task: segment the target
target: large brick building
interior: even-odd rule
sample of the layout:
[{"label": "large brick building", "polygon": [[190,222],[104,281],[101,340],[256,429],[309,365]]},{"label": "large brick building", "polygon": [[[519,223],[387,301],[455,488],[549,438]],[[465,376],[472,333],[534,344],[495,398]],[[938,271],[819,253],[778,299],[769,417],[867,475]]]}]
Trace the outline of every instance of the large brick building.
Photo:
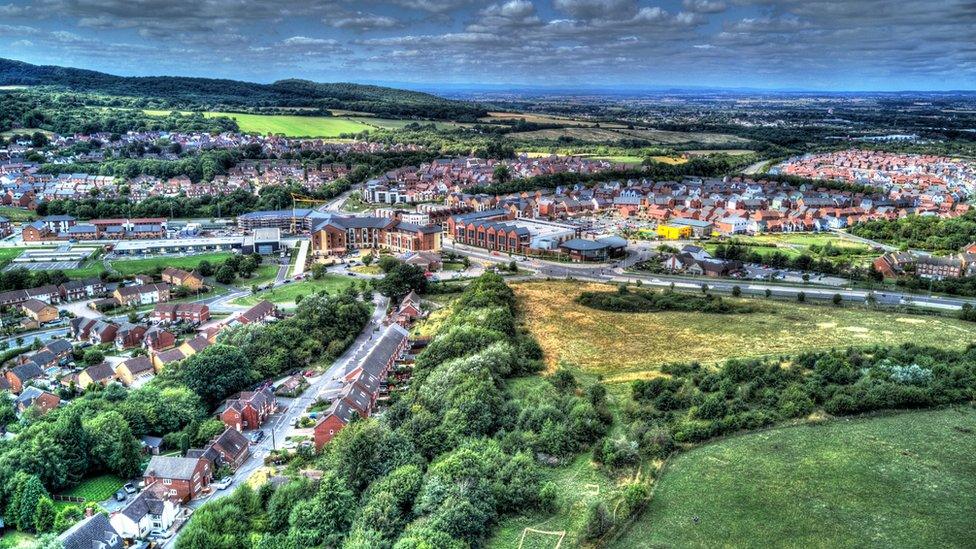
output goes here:
[{"label": "large brick building", "polygon": [[396,253],[416,251],[439,251],[441,246],[441,228],[436,225],[427,225],[423,226],[404,222],[394,218],[367,216],[355,217],[331,216],[320,221],[313,227],[311,240],[313,255],[318,256],[340,255],[353,250],[366,249],[388,249]]}]

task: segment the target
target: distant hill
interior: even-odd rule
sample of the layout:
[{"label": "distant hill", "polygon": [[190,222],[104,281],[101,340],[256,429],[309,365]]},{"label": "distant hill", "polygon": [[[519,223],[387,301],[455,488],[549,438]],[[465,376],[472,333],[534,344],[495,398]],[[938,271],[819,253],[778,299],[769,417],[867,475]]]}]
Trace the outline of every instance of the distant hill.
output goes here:
[{"label": "distant hill", "polygon": [[484,107],[474,103],[446,99],[425,93],[377,86],[348,83],[318,83],[305,80],[291,79],[265,84],[223,79],[160,76],[156,77],[124,77],[88,70],[55,66],[41,66],[8,59],[0,58],[0,85],[50,86],[84,92],[165,100],[170,107],[197,110],[217,109],[221,107],[306,107],[360,111],[386,116],[431,118],[470,121],[487,114]]}]

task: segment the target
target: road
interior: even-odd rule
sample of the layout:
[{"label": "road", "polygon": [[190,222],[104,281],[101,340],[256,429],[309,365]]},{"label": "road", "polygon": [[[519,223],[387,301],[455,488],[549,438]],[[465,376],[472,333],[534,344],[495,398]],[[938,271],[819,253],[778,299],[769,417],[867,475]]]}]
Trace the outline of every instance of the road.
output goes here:
[{"label": "road", "polygon": [[[259,469],[264,466],[264,460],[272,450],[283,445],[293,422],[324,394],[338,387],[337,382],[332,378],[345,374],[356,361],[364,356],[380,339],[374,337],[375,331],[382,325],[382,321],[389,303],[389,298],[376,294],[373,300],[374,310],[370,321],[354,342],[339,358],[335,360],[323,374],[310,380],[310,385],[302,394],[293,399],[280,399],[283,404],[287,402],[287,408],[272,416],[262,429],[267,435],[257,444],[251,446],[251,454],[247,461],[235,472],[231,485],[226,489],[212,492],[208,497],[194,500],[187,504],[189,508],[196,509],[208,502],[217,500],[231,493],[239,486],[244,483]],[[174,547],[178,532],[165,543],[162,547]]]},{"label": "road", "polygon": [[768,283],[760,280],[711,278],[680,275],[656,275],[625,271],[645,258],[647,251],[633,252],[615,265],[604,264],[558,263],[536,260],[523,260],[505,255],[493,255],[486,251],[461,245],[445,244],[445,248],[470,257],[499,264],[508,264],[514,258],[521,269],[531,272],[534,277],[569,278],[599,282],[635,283],[639,280],[642,284],[657,287],[670,287],[672,283],[679,289],[697,290],[705,283],[714,292],[731,294],[733,286],[738,286],[744,295],[765,296],[768,289],[771,297],[795,300],[800,292],[809,300],[831,300],[835,294],[841,295],[843,301],[853,303],[867,303],[872,297],[877,305],[897,306],[902,305],[945,311],[959,310],[966,303],[976,305],[976,299],[944,296],[934,296],[886,290],[876,291],[846,288],[827,288],[812,284]]}]

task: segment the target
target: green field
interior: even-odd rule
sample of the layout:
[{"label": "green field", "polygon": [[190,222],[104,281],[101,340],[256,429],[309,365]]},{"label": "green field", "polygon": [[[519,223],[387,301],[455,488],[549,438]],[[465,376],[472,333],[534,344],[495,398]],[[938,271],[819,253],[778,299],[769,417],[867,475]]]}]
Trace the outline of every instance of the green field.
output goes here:
[{"label": "green field", "polygon": [[249,288],[253,285],[261,286],[274,281],[277,276],[279,265],[275,264],[261,264],[250,279],[239,279],[236,285]]},{"label": "green field", "polygon": [[234,305],[252,306],[263,300],[267,300],[286,308],[295,307],[295,298],[299,295],[307,297],[320,291],[325,290],[330,293],[334,293],[343,289],[352,284],[355,279],[348,277],[336,275],[327,275],[323,278],[316,280],[306,280],[287,284],[234,300]]},{"label": "green field", "polygon": [[175,257],[156,257],[144,259],[119,259],[111,262],[112,268],[124,276],[153,273],[158,269],[169,267],[191,270],[195,268],[204,260],[208,261],[215,266],[234,254],[228,252],[215,252],[189,256]]},{"label": "green field", "polygon": [[656,376],[660,365],[669,362],[698,361],[712,365],[731,357],[755,357],[878,344],[894,345],[909,343],[954,349],[963,347],[976,337],[976,324],[948,317],[920,316],[859,308],[811,305],[759,299],[741,300],[758,308],[755,313],[728,315],[684,312],[622,313],[600,311],[576,303],[575,298],[582,291],[614,291],[613,286],[552,281],[513,284],[527,326],[543,348],[548,365],[553,369],[561,361],[577,366],[587,374],[604,376],[608,382],[622,382]]},{"label": "green field", "polygon": [[34,212],[25,209],[8,206],[0,206],[0,215],[15,223],[19,222],[32,221],[38,218]]},{"label": "green field", "polygon": [[976,468],[971,457],[976,453],[976,409],[964,408],[907,413],[868,419],[838,420],[819,425],[804,425],[739,436],[709,444],[673,458],[655,490],[652,501],[642,517],[612,546],[618,549],[670,547],[973,547],[976,518]]},{"label": "green field", "polygon": [[21,248],[0,248],[0,269],[8,264],[15,258],[19,256],[24,250]]},{"label": "green field", "polygon": [[[203,112],[204,116],[209,118],[218,117],[227,117],[236,120],[242,132],[282,134],[287,137],[337,137],[342,134],[359,132],[370,129],[376,126],[350,118],[314,116],[280,115],[269,115],[223,112]],[[171,111],[159,110],[145,110],[146,114],[158,116],[166,116]]]}]

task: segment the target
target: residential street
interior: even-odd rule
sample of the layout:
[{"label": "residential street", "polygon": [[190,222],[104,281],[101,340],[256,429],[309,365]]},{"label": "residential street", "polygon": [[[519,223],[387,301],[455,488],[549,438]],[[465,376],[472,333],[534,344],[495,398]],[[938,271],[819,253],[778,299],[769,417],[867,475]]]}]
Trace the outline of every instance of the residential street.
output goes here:
[{"label": "residential street", "polygon": [[[317,401],[319,396],[338,385],[334,377],[344,375],[356,361],[368,353],[379,339],[374,337],[374,333],[380,327],[390,299],[375,293],[373,301],[374,311],[370,321],[355,341],[322,375],[310,379],[310,385],[301,395],[293,399],[279,399],[283,410],[273,416],[271,420],[262,428],[267,435],[257,444],[251,446],[251,457],[235,472],[233,481],[228,488],[212,492],[210,496],[192,501],[188,506],[194,510],[209,501],[219,499],[233,492],[235,488],[244,483],[261,467],[272,449],[281,447],[292,428],[291,423],[304,413],[306,409]],[[178,532],[163,547],[174,547]]]}]

